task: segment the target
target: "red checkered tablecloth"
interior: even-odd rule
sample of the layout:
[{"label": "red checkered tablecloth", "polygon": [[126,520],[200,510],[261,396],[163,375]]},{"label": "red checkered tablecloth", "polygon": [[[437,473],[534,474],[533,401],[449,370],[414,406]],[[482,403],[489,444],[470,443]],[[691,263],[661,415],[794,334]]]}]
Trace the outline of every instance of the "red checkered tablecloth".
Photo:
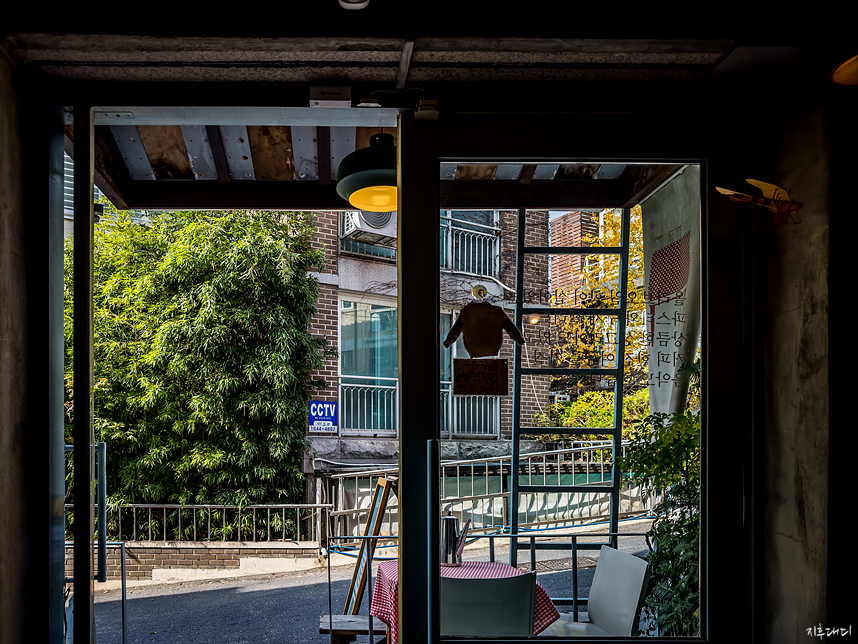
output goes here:
[{"label": "red checkered tablecloth", "polygon": [[[398,605],[397,601],[398,573],[398,560],[382,562],[378,567],[374,586],[370,613],[382,621],[390,627],[391,637],[389,644],[398,644]],[[521,571],[508,565],[497,562],[465,562],[460,566],[455,567],[445,566],[441,567],[441,577],[497,579],[520,575]],[[534,635],[539,633],[560,617],[559,613],[541,584],[537,580],[535,596]]]}]

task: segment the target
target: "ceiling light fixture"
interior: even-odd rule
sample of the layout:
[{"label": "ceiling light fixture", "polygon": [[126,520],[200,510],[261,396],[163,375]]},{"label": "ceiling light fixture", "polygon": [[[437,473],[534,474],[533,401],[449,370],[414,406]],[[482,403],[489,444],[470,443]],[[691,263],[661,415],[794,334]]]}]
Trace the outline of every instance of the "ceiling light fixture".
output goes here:
[{"label": "ceiling light fixture", "polygon": [[858,54],[840,63],[830,74],[830,80],[837,84],[846,85],[858,85]]},{"label": "ceiling light fixture", "polygon": [[369,3],[370,0],[337,0],[342,8],[352,10],[365,8]]},{"label": "ceiling light fixture", "polygon": [[369,147],[356,150],[342,159],[337,172],[337,193],[357,209],[374,212],[389,212],[397,209],[397,174],[396,151],[393,134],[380,133],[371,136]]}]

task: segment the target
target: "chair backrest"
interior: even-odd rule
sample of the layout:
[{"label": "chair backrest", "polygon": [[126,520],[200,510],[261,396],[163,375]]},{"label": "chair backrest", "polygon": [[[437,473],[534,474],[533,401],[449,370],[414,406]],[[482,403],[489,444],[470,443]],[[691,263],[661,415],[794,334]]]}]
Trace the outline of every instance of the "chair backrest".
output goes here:
[{"label": "chair backrest", "polygon": [[499,579],[462,579],[441,577],[440,582],[440,631],[443,636],[493,635],[528,636],[534,633],[535,572],[512,577]]},{"label": "chair backrest", "polygon": [[602,546],[590,592],[588,603],[589,620],[611,635],[628,636],[637,635],[637,628],[641,609],[649,578],[649,564],[642,559],[606,546]]}]

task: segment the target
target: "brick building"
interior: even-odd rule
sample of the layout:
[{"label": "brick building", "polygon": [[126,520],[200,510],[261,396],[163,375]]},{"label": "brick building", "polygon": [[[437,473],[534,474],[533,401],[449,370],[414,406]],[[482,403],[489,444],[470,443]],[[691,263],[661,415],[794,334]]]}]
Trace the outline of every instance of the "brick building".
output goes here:
[{"label": "brick building", "polygon": [[[324,337],[339,349],[339,359],[330,359],[318,375],[328,381],[328,389],[313,391],[312,401],[338,402],[337,424],[329,431],[307,430],[312,449],[307,465],[316,471],[336,468],[338,464],[394,464],[398,457],[398,398],[395,224],[391,220],[374,232],[360,221],[358,213],[327,211],[316,213],[318,247],[325,251],[326,264],[317,275],[322,290],[312,328],[313,333]],[[439,269],[441,273],[440,336],[443,341],[463,306],[474,300],[470,290],[479,283],[487,287],[487,301],[501,307],[512,321],[515,316],[515,275],[517,211],[477,210],[469,211],[441,211],[439,219]],[[460,338],[448,349],[440,349],[443,458],[466,458],[509,453],[512,422],[514,343],[505,333],[499,357],[509,359],[509,396],[452,396],[452,359],[469,357]],[[529,425],[548,402],[548,381],[544,376],[522,379],[522,425]],[[524,273],[525,305],[533,300],[533,295],[548,291],[548,257],[527,256]],[[527,347],[522,365],[548,366],[549,355],[540,344],[540,331],[548,328],[545,321],[535,324],[521,324]],[[548,245],[548,211],[528,211],[526,218],[526,245]]]}]

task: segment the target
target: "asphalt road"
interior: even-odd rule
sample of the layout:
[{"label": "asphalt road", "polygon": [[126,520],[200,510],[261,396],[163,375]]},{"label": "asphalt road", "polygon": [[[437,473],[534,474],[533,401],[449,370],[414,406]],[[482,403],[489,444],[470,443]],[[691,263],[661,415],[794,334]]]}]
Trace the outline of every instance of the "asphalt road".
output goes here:
[{"label": "asphalt road", "polygon": [[[328,644],[330,637],[318,633],[319,615],[329,613],[328,570],[314,570],[305,572],[281,573],[217,581],[175,583],[131,588],[127,590],[127,644],[165,643],[190,644]],[[538,551],[537,564],[538,579],[551,597],[572,597],[572,578],[570,552],[566,550],[550,551]],[[121,644],[121,589],[97,593],[95,599],[97,644]],[[335,614],[342,611],[352,574],[352,566],[340,566],[331,570],[331,603]],[[579,596],[587,596],[594,572],[596,552],[583,551],[579,557],[579,566],[591,566],[579,570]],[[620,550],[644,556],[648,548],[642,537],[628,537],[619,539]],[[649,523],[637,522],[621,524],[621,532],[645,532]],[[465,558],[471,560],[488,560],[488,550],[469,551]],[[497,548],[495,555],[497,561],[508,561],[508,550]],[[529,553],[521,551],[518,563],[529,567]],[[367,614],[367,598],[365,594],[361,614]],[[363,636],[357,643],[367,642]],[[379,631],[385,627],[379,622]]]}]

